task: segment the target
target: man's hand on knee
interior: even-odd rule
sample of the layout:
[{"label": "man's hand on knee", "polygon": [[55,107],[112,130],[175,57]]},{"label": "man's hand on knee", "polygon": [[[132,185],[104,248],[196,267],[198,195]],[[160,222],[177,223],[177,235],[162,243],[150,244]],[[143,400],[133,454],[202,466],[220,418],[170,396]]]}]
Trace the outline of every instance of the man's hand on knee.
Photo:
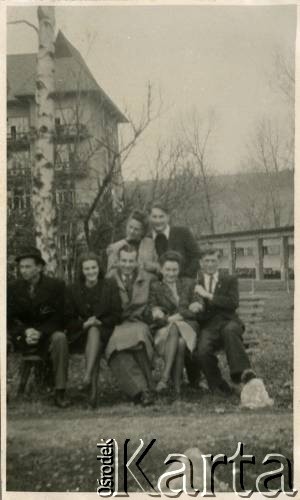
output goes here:
[{"label": "man's hand on knee", "polygon": [[36,345],[39,341],[41,336],[41,332],[33,328],[29,328],[25,330],[25,340],[28,345]]}]

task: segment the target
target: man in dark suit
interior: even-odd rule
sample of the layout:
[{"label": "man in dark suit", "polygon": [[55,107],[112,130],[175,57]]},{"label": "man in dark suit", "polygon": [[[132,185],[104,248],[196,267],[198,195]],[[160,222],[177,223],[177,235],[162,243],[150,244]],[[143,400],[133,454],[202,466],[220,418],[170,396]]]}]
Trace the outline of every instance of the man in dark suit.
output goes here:
[{"label": "man in dark suit", "polygon": [[150,216],[150,220],[152,232],[152,237],[155,243],[155,247],[158,258],[168,250],[172,250],[181,254],[182,258],[181,276],[195,278],[197,273],[198,266],[199,252],[198,246],[192,234],[188,228],[180,226],[170,226],[169,222],[170,218],[168,211],[163,205],[158,202],[152,205]]},{"label": "man in dark suit", "polygon": [[68,344],[63,328],[64,292],[65,287],[63,282],[43,274],[45,263],[39,250],[32,246],[23,250],[16,259],[21,277],[11,284],[8,288],[7,302],[8,310],[8,331],[15,346],[25,353],[36,353],[45,357],[49,351],[53,367],[55,386],[55,404],[60,407],[65,407],[68,403],[65,398],[65,391],[67,379],[68,363]]},{"label": "man in dark suit", "polygon": [[223,274],[219,269],[219,252],[211,248],[202,251],[200,262],[201,270],[198,274],[194,293],[205,300],[205,308],[200,325],[201,331],[198,341],[196,357],[207,380],[209,387],[212,391],[220,391],[228,395],[232,392],[230,387],[222,377],[215,352],[220,349],[224,349],[229,367],[231,379],[234,383],[239,384],[242,378],[245,382],[255,377],[255,373],[251,370],[249,359],[243,345],[242,336],[245,327],[236,312],[239,302],[238,280],[236,276]]}]

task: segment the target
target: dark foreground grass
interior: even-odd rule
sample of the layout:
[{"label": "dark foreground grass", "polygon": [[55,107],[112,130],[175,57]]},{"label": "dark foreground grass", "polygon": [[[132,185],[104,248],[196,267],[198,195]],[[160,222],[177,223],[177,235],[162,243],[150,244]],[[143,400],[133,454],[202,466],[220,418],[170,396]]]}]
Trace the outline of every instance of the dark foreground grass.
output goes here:
[{"label": "dark foreground grass", "polygon": [[[204,455],[210,453],[215,455],[221,453],[232,456],[236,450],[238,441],[244,443],[244,454],[254,454],[257,464],[245,467],[245,487],[255,487],[255,480],[259,474],[275,467],[262,467],[262,461],[267,453],[281,453],[292,460],[292,414],[284,412],[261,412],[253,413],[245,412],[205,413],[200,404],[194,406],[187,416],[182,406],[182,417],[179,405],[168,408],[169,416],[154,412],[132,410],[124,405],[122,409],[126,416],[117,416],[108,411],[93,413],[80,411],[76,415],[66,414],[63,419],[53,418],[35,418],[25,421],[21,418],[10,423],[8,429],[8,490],[39,491],[96,491],[99,474],[99,462],[95,459],[98,452],[96,445],[100,438],[113,436],[119,442],[121,459],[123,442],[128,438],[132,440],[132,450],[139,445],[138,439],[142,438],[147,445],[152,437],[157,440],[142,463],[142,468],[155,486],[160,474],[166,470],[164,461],[169,453],[182,453],[190,447],[198,447]],[[217,478],[225,483],[229,491],[232,484],[232,470],[230,465],[218,467]],[[137,491],[140,489],[128,473],[129,491]],[[123,473],[120,469],[119,480],[123,485]]]},{"label": "dark foreground grass", "polygon": [[[10,358],[8,367],[10,398],[8,406],[7,447],[7,490],[20,491],[96,491],[99,465],[96,459],[97,451],[96,445],[100,438],[114,437],[122,447],[124,440],[129,437],[136,446],[141,437],[147,444],[151,438],[156,438],[156,443],[143,461],[143,468],[151,481],[157,482],[158,476],[167,469],[163,462],[169,453],[182,453],[190,447],[198,447],[202,453],[224,453],[229,456],[233,454],[240,440],[245,446],[245,453],[255,454],[257,464],[247,467],[245,487],[253,486],[258,474],[267,470],[260,464],[265,455],[272,452],[281,453],[292,459],[293,438],[292,419],[292,405],[293,349],[291,296],[281,292],[274,293],[267,299],[259,352],[252,353],[252,362],[256,371],[264,380],[270,394],[276,401],[273,409],[254,412],[240,410],[237,396],[227,400],[214,397],[204,392],[186,390],[182,402],[172,402],[160,399],[152,408],[141,408],[129,403],[120,394],[106,367],[102,369],[99,394],[99,406],[95,411],[88,408],[84,396],[76,392],[76,384],[82,373],[82,358],[74,357],[71,362],[69,393],[73,402],[72,407],[63,411],[55,408],[49,394],[38,395],[32,390],[22,402],[15,397],[17,380],[16,359]],[[219,466],[217,477],[228,485],[232,484],[232,474],[229,466]],[[138,491],[138,485],[129,477],[129,487],[131,491]]]}]

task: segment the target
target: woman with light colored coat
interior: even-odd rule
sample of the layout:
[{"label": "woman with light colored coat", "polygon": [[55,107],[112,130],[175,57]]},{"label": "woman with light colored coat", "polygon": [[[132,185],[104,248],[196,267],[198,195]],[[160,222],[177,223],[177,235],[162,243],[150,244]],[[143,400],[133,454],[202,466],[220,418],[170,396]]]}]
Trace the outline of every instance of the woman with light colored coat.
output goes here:
[{"label": "woman with light colored coat", "polygon": [[107,249],[107,255],[108,259],[107,268],[107,275],[110,276],[113,270],[118,269],[119,253],[121,249],[129,245],[135,248],[137,252],[137,256],[139,267],[149,272],[156,273],[159,269],[158,260],[154,241],[151,237],[146,236],[148,228],[147,216],[138,210],[132,212],[127,221],[126,228],[126,237],[109,245]]}]

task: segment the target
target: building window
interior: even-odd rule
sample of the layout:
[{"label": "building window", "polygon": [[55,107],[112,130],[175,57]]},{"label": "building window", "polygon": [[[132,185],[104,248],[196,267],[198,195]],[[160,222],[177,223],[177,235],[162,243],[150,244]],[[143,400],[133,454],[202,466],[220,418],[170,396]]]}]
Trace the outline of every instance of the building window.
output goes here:
[{"label": "building window", "polygon": [[57,146],[55,153],[55,168],[56,170],[60,170],[64,167],[68,166],[69,164],[70,154],[69,149],[69,145],[65,144],[60,144],[62,145]]},{"label": "building window", "polygon": [[65,205],[69,205],[74,208],[76,199],[74,190],[57,190],[56,193],[56,202],[58,206]]},{"label": "building window", "polygon": [[218,252],[220,258],[223,258],[224,256],[224,249],[222,248],[214,248],[215,251]]},{"label": "building window", "polygon": [[240,247],[236,248],[236,255],[237,257],[252,256],[254,255],[254,251],[253,247]]},{"label": "building window", "polygon": [[61,234],[59,238],[59,242],[60,246],[61,256],[67,256],[69,245],[69,235],[67,234]]},{"label": "building window", "polygon": [[21,174],[24,175],[28,173],[29,176],[30,172],[30,152],[25,150],[24,151],[16,152],[10,157],[7,163],[7,168],[10,175],[14,175],[17,176]]},{"label": "building window", "polygon": [[244,251],[245,249],[241,247],[235,249],[236,255],[236,257],[243,257],[245,255]]},{"label": "building window", "polygon": [[30,209],[31,205],[31,197],[30,193],[22,191],[15,191],[17,192],[9,193],[8,196],[8,207],[9,211],[13,211],[20,212]]},{"label": "building window", "polygon": [[254,251],[253,247],[246,247],[244,250],[244,255],[247,256],[252,256],[254,255]]},{"label": "building window", "polygon": [[75,122],[75,113],[73,109],[71,108],[60,108],[55,110],[55,125],[58,126],[62,125],[67,125],[71,124]]},{"label": "building window", "polygon": [[11,126],[10,129],[10,134],[12,139],[15,140],[16,140],[16,126]]},{"label": "building window", "polygon": [[8,117],[7,122],[7,130],[8,134],[10,134],[12,138],[16,138],[16,134],[28,133],[29,129],[29,120],[27,116],[17,116],[15,117]]},{"label": "building window", "polygon": [[280,246],[278,245],[272,245],[268,246],[263,246],[263,254],[265,255],[276,256],[280,255]]}]

